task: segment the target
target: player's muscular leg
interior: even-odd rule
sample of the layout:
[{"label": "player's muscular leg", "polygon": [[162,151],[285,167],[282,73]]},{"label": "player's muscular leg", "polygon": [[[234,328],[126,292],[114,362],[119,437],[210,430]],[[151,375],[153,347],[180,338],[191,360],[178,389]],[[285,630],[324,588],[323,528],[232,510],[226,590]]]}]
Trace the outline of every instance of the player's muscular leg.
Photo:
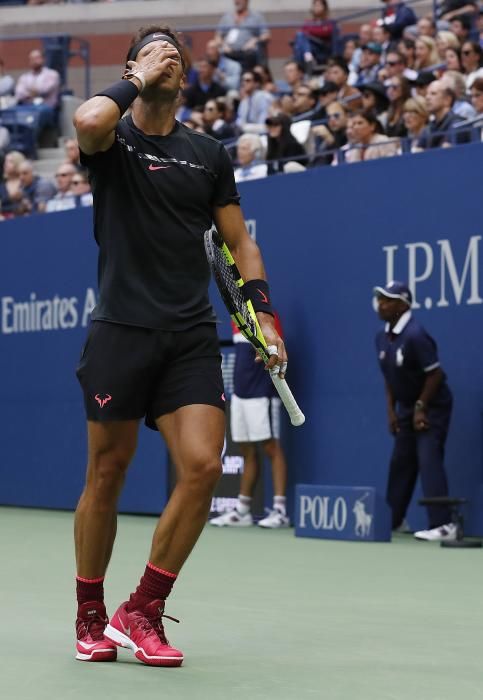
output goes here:
[{"label": "player's muscular leg", "polygon": [[155,422],[166,441],[177,470],[177,484],[163,513],[154,534],[150,559],[151,563],[173,573],[178,573],[195,544],[207,520],[214,488],[222,473],[221,456],[224,441],[225,417],[221,410],[212,406],[197,404],[183,407],[172,413],[162,416]]},{"label": "player's muscular leg", "polygon": [[263,448],[265,453],[270,460],[272,465],[272,474],[274,494],[279,495],[285,495],[287,478],[287,467],[284,453],[279,440],[273,438],[263,443]]},{"label": "player's muscular leg", "polygon": [[115,537],[117,524],[117,503],[124,481],[127,469],[136,449],[139,420],[103,423],[88,421],[88,461],[86,483],[77,508],[75,518],[75,533],[77,572],[79,576],[87,578],[96,578],[104,575],[109,562]]}]

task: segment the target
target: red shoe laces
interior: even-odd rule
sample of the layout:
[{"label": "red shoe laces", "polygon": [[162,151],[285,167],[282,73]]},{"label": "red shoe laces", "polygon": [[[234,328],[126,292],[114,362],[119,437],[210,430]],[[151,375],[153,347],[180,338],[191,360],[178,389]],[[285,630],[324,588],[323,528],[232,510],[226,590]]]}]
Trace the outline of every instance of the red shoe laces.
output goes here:
[{"label": "red shoe laces", "polygon": [[159,606],[157,614],[150,616],[144,614],[139,624],[145,632],[149,632],[153,630],[163,644],[170,645],[165,634],[162,618],[167,618],[177,623],[181,622],[177,619],[164,613],[164,607]]},{"label": "red shoe laces", "polygon": [[77,623],[77,633],[78,639],[89,634],[94,641],[102,641],[104,638],[104,631],[108,620],[103,617],[97,613],[91,616],[87,619],[79,619]]}]

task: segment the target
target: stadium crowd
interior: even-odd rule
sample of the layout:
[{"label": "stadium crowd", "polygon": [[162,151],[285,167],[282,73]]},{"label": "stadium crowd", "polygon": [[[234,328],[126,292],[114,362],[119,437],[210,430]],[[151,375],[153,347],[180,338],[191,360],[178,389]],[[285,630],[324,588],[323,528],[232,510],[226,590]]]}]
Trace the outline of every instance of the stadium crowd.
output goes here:
[{"label": "stadium crowd", "polygon": [[[358,34],[338,35],[327,0],[311,0],[307,21],[295,32],[289,45],[281,79],[273,78],[269,57],[270,32],[263,16],[254,8],[256,0],[233,0],[232,9],[225,13],[199,61],[189,63],[188,84],[180,98],[177,118],[188,126],[224,142],[233,158],[237,182],[310,168],[387,157],[439,147],[449,147],[480,138],[483,121],[483,7],[474,0],[444,0],[438,6],[437,16],[417,16],[410,6],[385,0],[380,19],[360,25]],[[0,155],[3,159],[3,179],[0,185],[1,217],[5,219],[34,212],[53,211],[88,205],[92,200],[86,174],[79,166],[76,144],[68,141],[69,156],[55,174],[55,183],[35,175],[35,166],[20,153],[9,151],[9,129],[0,126]],[[58,89],[58,82],[36,53],[31,51],[29,71],[15,82],[0,62],[0,100],[7,98],[19,104],[30,100],[47,117],[55,106],[49,96]],[[34,71],[41,71],[51,91],[45,94],[31,82]]]}]

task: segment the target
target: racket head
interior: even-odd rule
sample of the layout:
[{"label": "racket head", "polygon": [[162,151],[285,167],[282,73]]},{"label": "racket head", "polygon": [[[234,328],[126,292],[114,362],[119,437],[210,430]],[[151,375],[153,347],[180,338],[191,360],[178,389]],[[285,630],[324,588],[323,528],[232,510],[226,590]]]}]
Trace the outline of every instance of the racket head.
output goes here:
[{"label": "racket head", "polygon": [[221,237],[215,229],[211,229],[205,232],[204,240],[207,257],[216,283],[222,298],[233,321],[242,334],[255,348],[266,365],[270,361],[265,340],[259,326],[251,301],[246,299],[242,289],[244,283],[229,250]]}]

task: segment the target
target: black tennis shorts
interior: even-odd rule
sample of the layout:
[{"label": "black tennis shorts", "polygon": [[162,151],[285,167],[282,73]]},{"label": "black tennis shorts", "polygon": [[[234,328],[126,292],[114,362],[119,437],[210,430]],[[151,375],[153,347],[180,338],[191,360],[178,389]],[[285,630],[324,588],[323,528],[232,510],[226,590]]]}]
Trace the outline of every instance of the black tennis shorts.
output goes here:
[{"label": "black tennis shorts", "polygon": [[175,332],[150,329],[101,321],[92,321],[76,373],[83,390],[85,407],[88,421],[115,421],[145,418],[146,425],[156,431],[155,419],[186,405],[197,404],[213,405],[224,411],[225,403],[219,344],[215,326],[211,324],[201,324],[188,330]]}]

